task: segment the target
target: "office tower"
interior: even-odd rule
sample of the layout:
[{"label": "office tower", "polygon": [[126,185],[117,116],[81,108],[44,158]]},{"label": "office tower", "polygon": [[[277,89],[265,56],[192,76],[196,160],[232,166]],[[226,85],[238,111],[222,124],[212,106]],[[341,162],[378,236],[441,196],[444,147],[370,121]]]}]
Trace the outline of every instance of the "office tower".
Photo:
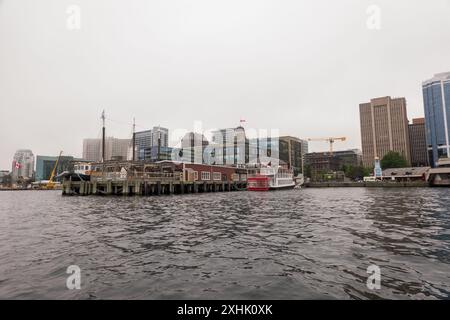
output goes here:
[{"label": "office tower", "polygon": [[360,104],[360,114],[361,136],[363,159],[363,165],[366,167],[372,167],[376,158],[382,159],[388,152],[392,151],[397,152],[403,156],[409,165],[411,163],[409,133],[406,105],[406,98],[400,98],[382,97],[373,99],[369,102]]},{"label": "office tower", "polygon": [[450,157],[450,134],[449,130],[450,124],[450,72],[437,74],[433,78],[424,82],[422,86],[423,94],[425,116],[426,136],[428,156],[429,164],[434,167],[437,166],[439,159]]},{"label": "office tower", "polygon": [[[128,150],[131,143],[131,139],[119,139],[111,137],[107,137],[105,143],[105,161],[114,160],[122,161],[127,160]],[[83,139],[83,159],[88,161],[99,162],[102,160],[102,139]]]},{"label": "office tower", "polygon": [[12,178],[14,182],[20,177],[27,179],[33,178],[34,168],[34,156],[32,151],[27,149],[16,150],[13,161],[12,166]]},{"label": "office tower", "polygon": [[413,123],[409,125],[409,130],[411,153],[411,165],[416,167],[427,166],[428,164],[428,159],[426,138],[425,119],[423,118],[417,118],[413,119]]}]

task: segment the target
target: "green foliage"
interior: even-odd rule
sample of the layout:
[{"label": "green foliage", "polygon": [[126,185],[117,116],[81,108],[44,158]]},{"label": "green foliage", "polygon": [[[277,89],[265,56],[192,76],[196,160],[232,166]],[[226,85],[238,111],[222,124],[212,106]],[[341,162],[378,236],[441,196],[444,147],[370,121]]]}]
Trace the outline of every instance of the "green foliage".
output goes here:
[{"label": "green foliage", "polygon": [[387,169],[396,168],[403,168],[408,166],[406,159],[400,154],[397,152],[390,151],[385,155],[381,161],[381,166],[383,170]]},{"label": "green foliage", "polygon": [[362,166],[358,166],[344,165],[342,169],[342,171],[344,171],[346,177],[351,179],[354,180],[362,180],[365,176],[369,176],[371,172],[369,169]]},{"label": "green foliage", "polygon": [[312,173],[311,166],[309,165],[305,165],[304,168],[304,176],[310,178],[312,177]]}]

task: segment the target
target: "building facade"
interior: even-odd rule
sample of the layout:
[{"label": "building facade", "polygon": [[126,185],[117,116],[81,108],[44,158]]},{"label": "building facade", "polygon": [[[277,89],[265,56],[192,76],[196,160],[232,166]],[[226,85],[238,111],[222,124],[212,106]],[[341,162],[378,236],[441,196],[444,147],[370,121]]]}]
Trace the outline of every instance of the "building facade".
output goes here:
[{"label": "building facade", "polygon": [[409,124],[409,131],[411,152],[411,165],[415,167],[419,167],[428,166],[428,158],[426,138],[425,119],[423,118],[417,118],[413,120],[412,124]]},{"label": "building facade", "polygon": [[205,150],[207,150],[209,143],[206,137],[202,134],[193,132],[188,132],[181,140],[181,161],[189,163],[193,163],[200,164],[204,163]]},{"label": "building facade", "polygon": [[27,149],[23,149],[16,151],[13,161],[12,166],[12,177],[13,181],[17,181],[19,177],[29,179],[33,178],[34,174],[34,168],[35,160],[34,155],[32,151]]},{"label": "building facade", "polygon": [[319,152],[307,153],[305,156],[305,166],[309,167],[311,171],[311,176],[313,177],[324,174],[341,171],[344,171],[344,166],[351,167],[357,167],[362,165],[362,154],[360,150],[356,149],[350,149],[352,150],[335,151],[331,154],[328,152]]},{"label": "building facade", "polygon": [[212,132],[211,151],[210,159],[205,159],[207,163],[219,165],[237,165],[249,163],[249,142],[245,134],[245,130],[243,127],[239,126],[240,127],[217,130]]},{"label": "building facade", "polygon": [[432,79],[425,81],[422,85],[424,105],[425,117],[426,135],[428,158],[428,162],[432,167],[436,167],[439,159],[450,157],[450,134],[449,130],[450,126],[450,72],[435,75]]},{"label": "building facade", "polygon": [[135,155],[135,159],[140,161],[149,160],[149,155],[151,155],[155,147],[159,147],[163,149],[168,148],[169,130],[158,126],[159,127],[153,127],[152,129],[138,132],[135,133],[135,145],[134,149]]},{"label": "building facade", "polygon": [[410,146],[406,102],[406,98],[400,98],[382,97],[373,99],[369,102],[360,104],[360,116],[361,136],[363,159],[363,165],[366,167],[372,167],[376,158],[382,159],[388,152],[392,151],[397,152],[403,156],[409,165],[411,163]]},{"label": "building facade", "polygon": [[[36,168],[35,181],[45,181],[49,180],[52,172],[58,159],[58,156],[47,156],[37,155],[36,160]],[[73,167],[72,163],[74,159],[72,156],[61,156],[59,160],[58,165],[56,169],[56,175],[57,175],[65,171],[71,171],[72,167]]]},{"label": "building facade", "polygon": [[295,137],[287,136],[283,136],[279,138],[279,159],[288,165],[288,167],[293,169],[295,175],[303,173],[304,161],[304,157],[308,152],[308,141],[304,140]]},{"label": "building facade", "polygon": [[[128,151],[130,147],[131,139],[119,139],[111,137],[107,137],[105,141],[105,160],[127,160],[128,156]],[[102,139],[83,139],[83,159],[87,161],[98,162],[102,161]]]}]

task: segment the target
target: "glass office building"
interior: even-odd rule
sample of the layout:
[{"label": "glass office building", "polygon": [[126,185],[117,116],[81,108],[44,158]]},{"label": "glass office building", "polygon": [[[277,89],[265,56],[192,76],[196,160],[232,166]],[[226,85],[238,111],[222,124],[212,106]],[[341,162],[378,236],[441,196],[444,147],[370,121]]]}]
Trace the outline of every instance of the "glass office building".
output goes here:
[{"label": "glass office building", "polygon": [[435,75],[433,78],[427,81],[423,82],[423,93],[426,129],[426,136],[428,155],[430,165],[434,167],[437,166],[437,163],[440,158],[448,158],[450,155],[450,136],[449,132],[450,120],[450,72]]}]

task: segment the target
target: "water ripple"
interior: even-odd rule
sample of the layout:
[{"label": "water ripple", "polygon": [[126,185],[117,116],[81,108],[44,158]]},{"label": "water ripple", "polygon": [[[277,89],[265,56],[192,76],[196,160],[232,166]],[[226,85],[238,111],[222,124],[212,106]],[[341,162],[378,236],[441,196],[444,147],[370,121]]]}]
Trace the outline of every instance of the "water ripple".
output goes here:
[{"label": "water ripple", "polygon": [[[0,298],[101,299],[116,298],[139,299],[181,298],[266,299],[450,299],[450,195],[447,189],[404,189],[392,190],[355,188],[351,189],[308,189],[269,193],[252,193],[244,192],[155,197],[61,197],[59,192],[0,192]],[[66,268],[74,263],[82,269],[82,290],[67,290],[66,285]],[[367,266],[375,264],[381,268],[381,289],[373,291],[366,288]]]}]

